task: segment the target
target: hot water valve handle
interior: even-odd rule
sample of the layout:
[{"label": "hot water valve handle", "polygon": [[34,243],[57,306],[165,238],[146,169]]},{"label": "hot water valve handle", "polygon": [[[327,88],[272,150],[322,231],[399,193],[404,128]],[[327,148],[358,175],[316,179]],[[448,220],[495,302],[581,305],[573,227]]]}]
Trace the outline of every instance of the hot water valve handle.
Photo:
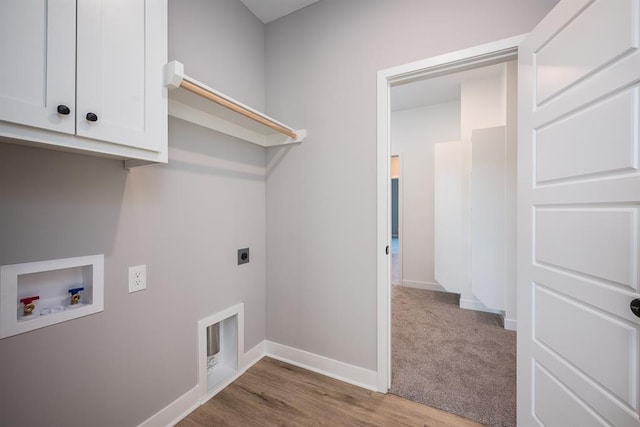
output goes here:
[{"label": "hot water valve handle", "polygon": [[38,300],[41,298],[38,296],[30,296],[32,297],[28,297],[20,299],[20,303],[24,304],[23,309],[23,315],[26,316],[32,315],[33,312],[35,308],[35,304],[33,304],[33,301]]}]

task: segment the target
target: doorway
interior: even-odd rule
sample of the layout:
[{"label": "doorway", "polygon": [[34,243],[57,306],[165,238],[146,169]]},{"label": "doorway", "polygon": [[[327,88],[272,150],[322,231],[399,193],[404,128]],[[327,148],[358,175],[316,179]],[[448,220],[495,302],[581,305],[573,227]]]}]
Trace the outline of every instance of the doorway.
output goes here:
[{"label": "doorway", "polygon": [[384,249],[389,244],[391,239],[390,190],[390,92],[392,87],[431,77],[467,70],[483,65],[491,65],[517,58],[517,46],[524,37],[520,36],[500,41],[381,71],[378,74],[378,204],[378,239],[379,247],[383,248],[378,254],[378,271],[377,275],[378,311],[377,319],[378,331],[378,390],[387,392],[391,385],[391,318],[391,273],[391,262]]},{"label": "doorway", "polygon": [[399,234],[403,257],[401,282],[396,281],[396,257],[392,254],[391,328],[392,332],[392,370],[391,393],[489,425],[515,426],[516,354],[515,332],[504,330],[502,317],[506,312],[506,287],[515,285],[515,275],[508,277],[508,269],[515,269],[515,252],[506,250],[508,241],[515,246],[515,188],[507,192],[507,182],[515,182],[515,137],[507,138],[508,129],[515,126],[514,110],[516,102],[516,62],[509,61],[417,81],[391,88],[391,170],[398,155],[404,158],[402,172],[402,229],[397,233],[395,179],[391,181],[392,243]]}]

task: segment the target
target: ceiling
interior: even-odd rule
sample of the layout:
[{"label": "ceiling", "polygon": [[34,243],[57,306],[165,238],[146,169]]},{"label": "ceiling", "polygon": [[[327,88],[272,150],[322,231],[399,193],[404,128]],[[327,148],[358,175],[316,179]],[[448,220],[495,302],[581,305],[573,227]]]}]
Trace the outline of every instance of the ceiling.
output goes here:
[{"label": "ceiling", "polygon": [[391,111],[396,111],[453,101],[460,100],[460,86],[463,81],[492,77],[499,77],[502,71],[502,64],[497,64],[460,72],[414,82],[408,84],[392,87],[391,92]]},{"label": "ceiling", "polygon": [[303,8],[312,4],[320,0],[241,0],[249,10],[265,24]]},{"label": "ceiling", "polygon": [[[499,64],[471,70],[418,81],[403,85],[393,87],[391,91],[391,111],[396,111],[447,102],[455,101],[460,99],[460,85],[463,81],[500,75],[502,69]],[[273,21],[315,3],[321,0],[241,0],[246,7],[265,24]]]}]

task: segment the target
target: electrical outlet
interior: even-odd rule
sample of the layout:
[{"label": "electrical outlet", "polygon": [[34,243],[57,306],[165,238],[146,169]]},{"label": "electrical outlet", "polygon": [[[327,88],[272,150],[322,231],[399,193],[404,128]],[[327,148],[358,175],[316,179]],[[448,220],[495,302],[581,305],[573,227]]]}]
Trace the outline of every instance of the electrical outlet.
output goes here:
[{"label": "electrical outlet", "polygon": [[244,248],[242,249],[238,249],[237,258],[237,264],[240,265],[245,264],[250,262],[250,257],[249,248]]},{"label": "electrical outlet", "polygon": [[140,291],[146,289],[146,265],[135,266],[129,267],[129,271],[128,275],[129,281],[129,293]]}]

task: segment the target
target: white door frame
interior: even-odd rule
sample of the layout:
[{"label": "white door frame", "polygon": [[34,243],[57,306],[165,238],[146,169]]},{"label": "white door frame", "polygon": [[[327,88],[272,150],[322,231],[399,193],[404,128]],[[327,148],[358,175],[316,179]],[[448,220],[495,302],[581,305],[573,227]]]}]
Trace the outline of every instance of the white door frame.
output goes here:
[{"label": "white door frame", "polygon": [[391,385],[391,275],[390,264],[391,256],[387,254],[385,248],[389,247],[391,242],[390,185],[390,93],[391,87],[423,79],[507,61],[517,58],[517,48],[526,35],[521,35],[509,38],[434,57],[382,70],[377,73],[377,245],[377,385],[378,391],[386,393]]}]

